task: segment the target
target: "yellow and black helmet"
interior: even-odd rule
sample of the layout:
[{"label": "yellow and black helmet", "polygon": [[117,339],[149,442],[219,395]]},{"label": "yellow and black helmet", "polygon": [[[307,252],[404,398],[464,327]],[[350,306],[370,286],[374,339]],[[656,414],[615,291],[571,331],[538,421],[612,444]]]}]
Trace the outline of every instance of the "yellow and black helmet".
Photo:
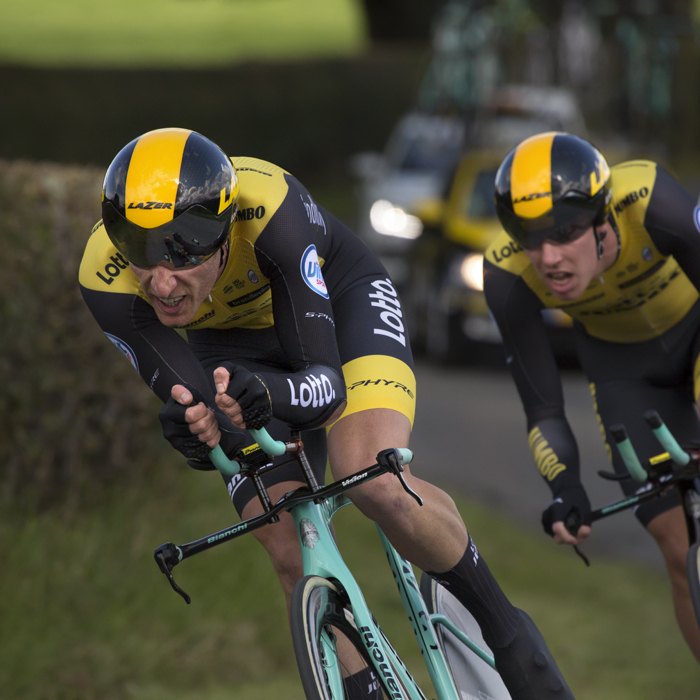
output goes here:
[{"label": "yellow and black helmet", "polygon": [[165,260],[179,268],[188,263],[200,264],[213,255],[227,240],[236,217],[239,186],[236,171],[228,157],[218,146],[196,132],[175,128],[166,128],[149,132],[135,139],[122,149],[108,168],[104,181],[102,196],[102,215],[105,228],[113,244],[126,259],[138,267],[151,267]]},{"label": "yellow and black helmet", "polygon": [[546,240],[563,243],[575,240],[591,227],[604,224],[610,212],[612,193],[612,183],[610,170],[602,154],[589,142],[576,136],[559,132],[549,132],[536,135],[523,141],[505,158],[496,175],[495,196],[497,214],[504,229],[518,244],[527,249],[537,249]]}]

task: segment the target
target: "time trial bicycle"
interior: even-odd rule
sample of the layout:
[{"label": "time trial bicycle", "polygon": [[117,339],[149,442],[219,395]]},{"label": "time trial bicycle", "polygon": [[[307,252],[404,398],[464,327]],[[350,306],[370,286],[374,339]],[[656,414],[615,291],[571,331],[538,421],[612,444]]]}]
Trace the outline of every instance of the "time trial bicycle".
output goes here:
[{"label": "time trial bicycle", "polygon": [[[346,491],[386,473],[395,474],[406,491],[420,504],[422,500],[406,483],[402,475],[404,467],[414,457],[409,449],[387,449],[379,453],[375,465],[326,486],[319,486],[305,455],[299,432],[288,442],[275,441],[264,429],[249,431],[257,443],[238,452],[234,460],[229,460],[218,445],[210,455],[212,462],[226,475],[241,474],[251,479],[263,507],[264,513],[187,544],[165,543],[154,551],[155,560],[175,591],[189,604],[191,598],[174,580],[172,570],[177,564],[196,554],[278,521],[280,512],[288,511],[292,516],[301,546],[304,575],[296,584],[291,597],[290,622],[294,649],[304,691],[308,700],[339,700],[358,696],[405,700],[426,700],[424,694],[378,624],[368,607],[359,587],[342,558],[331,530],[331,518],[341,508],[350,503]],[[463,700],[473,698],[509,700],[510,696],[495,668],[493,657],[443,614],[431,614],[422,596],[411,565],[401,557],[378,528],[380,539],[436,693],[439,700]],[[297,461],[307,485],[288,493],[273,505],[261,477],[293,460]],[[465,680],[463,664],[459,674],[459,692],[443,648],[447,636],[452,646],[462,644],[461,660],[468,653],[482,669]],[[353,688],[351,684],[364,678],[365,687]]]},{"label": "time trial bicycle", "polygon": [[[656,411],[650,410],[643,415],[645,420],[665,451],[648,459],[642,463],[636,453],[623,424],[617,424],[610,427],[610,432],[628,471],[628,475],[601,471],[597,473],[603,478],[614,481],[632,479],[639,484],[638,490],[632,495],[593,511],[590,518],[593,522],[659,497],[674,488],[678,491],[683,508],[690,546],[687,555],[687,573],[695,614],[700,626],[700,542],[698,537],[700,524],[700,452],[682,448]],[[576,533],[580,524],[580,518],[570,517],[565,524],[571,533]],[[577,549],[580,556],[588,563],[587,558]]]}]

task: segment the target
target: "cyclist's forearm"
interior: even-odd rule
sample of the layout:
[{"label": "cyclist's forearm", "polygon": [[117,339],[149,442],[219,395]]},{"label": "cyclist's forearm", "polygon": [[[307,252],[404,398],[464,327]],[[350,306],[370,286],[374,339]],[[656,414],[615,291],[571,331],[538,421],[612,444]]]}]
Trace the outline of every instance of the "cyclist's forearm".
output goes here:
[{"label": "cyclist's forearm", "polygon": [[[151,306],[135,295],[99,292],[80,286],[83,297],[98,324],[109,339],[131,363],[151,390],[165,403],[170,397],[172,387],[177,384],[186,384],[198,388],[207,398],[207,403],[214,405],[214,395],[201,364],[197,360],[189,346],[174,329],[163,326],[158,320]],[[115,361],[121,361],[115,353]]]},{"label": "cyclist's forearm", "polygon": [[530,448],[538,470],[554,495],[560,493],[564,488],[580,485],[580,470],[578,449],[575,438],[565,416],[543,418],[529,425],[528,439]]},{"label": "cyclist's forearm", "polygon": [[346,399],[345,384],[342,375],[332,368],[324,365],[312,365],[303,370],[284,374],[260,373],[266,384],[270,395],[273,416],[296,428],[306,429],[320,427],[329,420]]}]

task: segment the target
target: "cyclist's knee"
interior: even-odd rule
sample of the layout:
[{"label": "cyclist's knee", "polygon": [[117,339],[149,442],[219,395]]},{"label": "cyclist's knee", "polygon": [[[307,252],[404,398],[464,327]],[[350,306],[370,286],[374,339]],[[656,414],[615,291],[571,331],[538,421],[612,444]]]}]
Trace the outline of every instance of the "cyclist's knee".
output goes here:
[{"label": "cyclist's knee", "polygon": [[404,491],[396,477],[391,474],[386,474],[347,492],[348,496],[358,508],[366,517],[379,522],[389,518],[393,521],[410,520],[414,510],[417,506],[416,502]]},{"label": "cyclist's knee", "polygon": [[686,574],[686,559],[689,544],[685,522],[682,510],[679,506],[656,517],[647,526],[649,533],[653,536],[663,555],[669,574],[672,579],[679,577],[685,580]]}]

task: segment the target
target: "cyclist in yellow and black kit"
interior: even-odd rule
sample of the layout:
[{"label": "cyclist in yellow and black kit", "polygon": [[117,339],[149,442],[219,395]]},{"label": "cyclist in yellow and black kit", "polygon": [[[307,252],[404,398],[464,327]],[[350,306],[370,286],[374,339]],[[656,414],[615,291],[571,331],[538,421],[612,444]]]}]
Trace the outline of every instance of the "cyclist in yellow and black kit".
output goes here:
[{"label": "cyclist in yellow and black kit", "polygon": [[[560,308],[572,317],[579,361],[589,381],[602,429],[621,422],[644,460],[659,452],[659,445],[641,416],[647,409],[656,409],[685,448],[700,448],[700,423],[694,406],[700,392],[700,214],[690,196],[662,167],[650,161],[629,161],[610,169],[600,152],[583,139],[567,134],[550,132],[526,139],[505,158],[496,176],[496,209],[505,230],[487,251],[483,268],[486,300],[501,332],[509,366],[525,409],[530,446],[539,471],[555,497],[543,514],[544,529],[560,543],[579,544],[590,532],[590,503],[580,480],[578,447],[565,414],[561,383],[542,319],[542,309]],[[700,637],[688,587],[685,562],[689,539],[676,491],[638,507],[635,514],[657,542],[663,554],[671,581],[676,615],[687,644],[700,662]],[[627,473],[618,452],[612,449],[603,435],[616,472]],[[583,524],[574,535],[567,531],[565,523],[573,512]],[[626,494],[636,489],[629,479],[622,484]]]},{"label": "cyclist in yellow and black kit", "polygon": [[[160,416],[165,437],[198,469],[212,469],[207,452],[218,443],[230,457],[245,443],[242,429],[266,426],[275,439],[288,439],[291,429],[300,429],[316,480],[323,484],[327,453],[334,479],[341,479],[374,463],[379,450],[408,445],[415,404],[413,364],[399,298],[384,268],[355,235],[315,201],[297,179],[279,167],[253,158],[227,158],[218,146],[197,133],[182,129],[161,129],[136,138],[120,152],[107,170],[103,188],[102,215],[88,242],[80,270],[81,293],[99,325],[164,403]],[[407,472],[406,481],[423,498],[423,508],[404,492],[398,480],[387,474],[353,490],[348,495],[364,514],[376,521],[400,554],[439,580],[473,613],[493,651],[497,667],[514,700],[564,699],[573,697],[534,624],[508,601],[475,548],[451,499],[439,489]],[[292,518],[286,513],[279,523],[254,531],[269,555],[287,597],[302,574],[301,556]],[[233,503],[244,519],[263,512],[248,479],[225,478]],[[297,465],[288,465],[263,478],[273,501],[304,483]],[[377,697],[371,677],[355,677],[352,658],[348,658],[347,698]],[[186,329],[186,342],[175,329]]]}]

